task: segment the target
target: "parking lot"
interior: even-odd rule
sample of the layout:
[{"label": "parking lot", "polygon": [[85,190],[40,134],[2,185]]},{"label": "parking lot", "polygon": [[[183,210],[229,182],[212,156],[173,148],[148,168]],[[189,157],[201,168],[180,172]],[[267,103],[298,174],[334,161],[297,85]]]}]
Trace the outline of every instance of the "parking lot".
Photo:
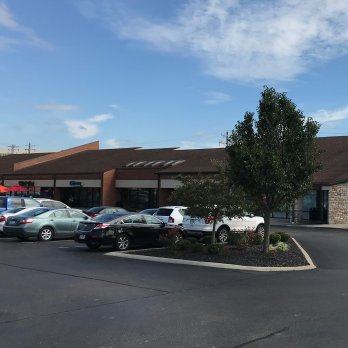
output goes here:
[{"label": "parking lot", "polygon": [[319,268],[310,271],[271,273],[245,272],[106,257],[105,253],[112,250],[107,247],[93,253],[83,245],[78,245],[70,240],[47,242],[22,242],[9,238],[0,238],[0,274],[1,278],[0,297],[0,324],[1,346],[6,347],[281,347],[346,347],[348,340],[346,329],[348,322],[348,231],[342,230],[290,227],[281,227],[296,238],[309,253]]}]

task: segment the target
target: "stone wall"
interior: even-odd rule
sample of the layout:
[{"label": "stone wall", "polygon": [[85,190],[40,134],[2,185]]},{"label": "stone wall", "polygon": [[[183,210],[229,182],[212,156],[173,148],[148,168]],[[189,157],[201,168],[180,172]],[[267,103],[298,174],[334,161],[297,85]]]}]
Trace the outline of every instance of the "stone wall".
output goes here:
[{"label": "stone wall", "polygon": [[329,195],[329,224],[348,224],[348,183],[341,184],[330,186]]}]

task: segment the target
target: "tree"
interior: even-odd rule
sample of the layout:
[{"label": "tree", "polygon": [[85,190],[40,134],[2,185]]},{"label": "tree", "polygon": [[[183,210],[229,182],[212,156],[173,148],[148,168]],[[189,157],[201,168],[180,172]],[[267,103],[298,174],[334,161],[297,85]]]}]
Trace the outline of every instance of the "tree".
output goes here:
[{"label": "tree", "polygon": [[258,120],[254,121],[254,113],[246,112],[243,121],[237,123],[229,138],[226,146],[229,162],[229,177],[235,184],[240,186],[248,197],[252,199],[255,204],[263,214],[265,219],[265,234],[263,250],[266,254],[269,250],[269,230],[271,213],[285,205],[291,205],[297,199],[308,193],[312,189],[314,173],[320,168],[317,159],[320,153],[315,139],[321,125],[310,118],[306,119],[302,113],[291,100],[287,98],[286,93],[278,93],[274,89],[266,86],[262,92],[258,108]]},{"label": "tree", "polygon": [[245,206],[242,193],[240,189],[234,188],[230,185],[229,180],[222,163],[216,163],[219,173],[214,175],[182,176],[178,177],[182,185],[174,190],[171,196],[171,200],[179,204],[189,207],[188,214],[193,217],[204,218],[210,218],[213,224],[212,237],[212,244],[216,243],[215,234],[216,223],[225,216],[230,217],[238,216],[242,215],[243,210]]}]

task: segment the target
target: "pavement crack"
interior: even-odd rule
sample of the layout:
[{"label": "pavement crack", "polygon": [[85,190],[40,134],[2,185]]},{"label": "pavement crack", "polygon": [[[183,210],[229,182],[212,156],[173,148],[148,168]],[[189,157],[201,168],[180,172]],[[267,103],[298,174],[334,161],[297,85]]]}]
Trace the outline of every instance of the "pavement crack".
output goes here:
[{"label": "pavement crack", "polygon": [[289,330],[289,327],[285,327],[277,331],[275,331],[267,335],[260,337],[254,339],[243,343],[235,346],[233,346],[233,348],[237,348],[244,347],[253,343],[267,339],[268,339],[274,336],[279,335]]},{"label": "pavement crack", "polygon": [[109,280],[93,277],[84,276],[68,273],[63,272],[59,272],[31,267],[19,266],[0,262],[0,265],[19,269],[28,270],[45,273],[57,275],[70,277],[74,278],[91,280],[101,282],[112,284],[122,285],[125,286],[135,288],[146,290],[155,291],[164,294],[170,294],[171,292],[169,291],[147,287],[132,284],[120,282]]}]

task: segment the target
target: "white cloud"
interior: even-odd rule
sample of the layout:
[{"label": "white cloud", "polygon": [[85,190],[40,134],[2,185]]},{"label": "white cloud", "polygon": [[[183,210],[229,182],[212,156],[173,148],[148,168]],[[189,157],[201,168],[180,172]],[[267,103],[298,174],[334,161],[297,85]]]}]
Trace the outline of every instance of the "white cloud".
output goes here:
[{"label": "white cloud", "polygon": [[155,21],[149,18],[135,17],[126,6],[126,1],[116,2],[105,0],[99,7],[100,1],[93,1],[94,7],[89,5],[88,10],[93,11],[93,16],[89,13],[90,18],[99,16],[109,28],[122,39],[141,41],[163,51],[179,52],[185,55],[190,55],[202,62],[206,73],[222,79],[231,80],[235,79],[244,81],[257,80],[289,80],[306,71],[314,64],[348,54],[348,0],[279,0],[257,1],[223,0],[190,0],[183,6],[177,8],[174,17]]},{"label": "white cloud", "polygon": [[333,123],[347,119],[348,119],[348,106],[342,107],[344,108],[333,110],[326,110],[322,109],[311,115],[312,118],[320,123],[325,124],[330,126]]},{"label": "white cloud", "polygon": [[111,114],[99,114],[101,115],[96,115],[88,119],[90,120],[87,121],[94,123],[103,122],[109,120],[113,118],[113,115]]},{"label": "white cloud", "polygon": [[225,93],[219,92],[215,92],[211,91],[213,92],[207,92],[205,96],[206,96],[205,103],[207,104],[214,105],[223,103],[227,102],[231,100],[231,96]]},{"label": "white cloud", "polygon": [[86,120],[66,120],[65,123],[68,129],[68,132],[75,138],[82,139],[94,136],[99,132],[99,127],[95,124],[107,121],[113,118],[113,115],[109,114],[101,114],[91,117]]},{"label": "white cloud", "polygon": [[87,121],[82,121],[66,120],[65,123],[68,128],[68,132],[75,138],[80,139],[91,137],[97,134],[99,130],[97,126]]},{"label": "white cloud", "polygon": [[52,46],[46,42],[38,37],[33,30],[20,24],[15,18],[8,7],[4,2],[0,2],[0,28],[6,28],[3,32],[0,37],[0,50],[8,49],[23,44],[28,45],[32,45],[40,47],[49,48]]},{"label": "white cloud", "polygon": [[67,104],[39,104],[35,106],[36,109],[41,111],[60,112],[68,112],[75,111],[79,109],[79,106],[75,105]]},{"label": "white cloud", "polygon": [[110,139],[109,139],[104,143],[106,144],[106,148],[118,148],[122,147],[121,144],[121,142],[114,138]]}]

